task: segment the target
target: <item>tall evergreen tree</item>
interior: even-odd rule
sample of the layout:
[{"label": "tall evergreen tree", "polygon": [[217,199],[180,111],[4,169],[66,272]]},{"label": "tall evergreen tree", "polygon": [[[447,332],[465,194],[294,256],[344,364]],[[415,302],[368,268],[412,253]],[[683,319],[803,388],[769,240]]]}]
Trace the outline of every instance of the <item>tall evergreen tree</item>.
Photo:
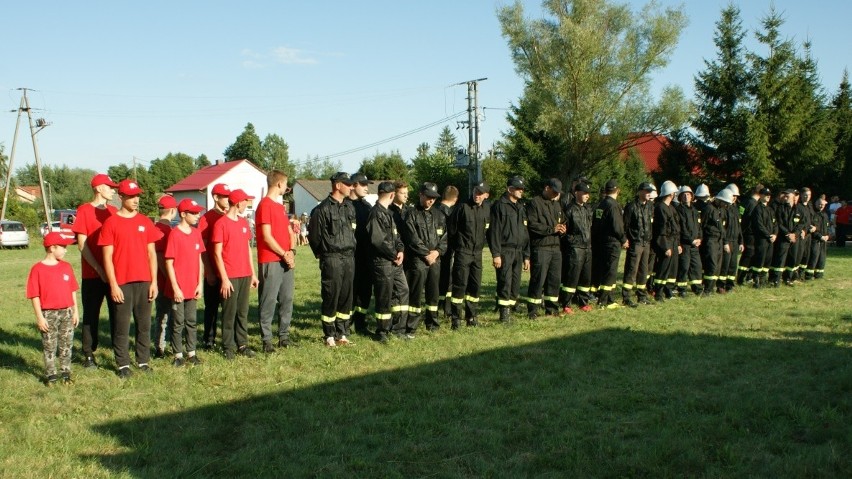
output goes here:
[{"label": "tall evergreen tree", "polygon": [[848,71],[844,70],[842,80],[832,102],[832,119],[835,126],[835,135],[834,139],[835,149],[834,159],[827,170],[834,173],[836,180],[834,184],[829,186],[830,192],[841,196],[846,199],[852,199],[852,89],[850,85]]},{"label": "tall evergreen tree", "polygon": [[237,137],[234,143],[227,147],[224,153],[225,161],[231,161],[243,159],[247,159],[256,165],[262,168],[264,156],[260,138],[259,138],[252,123],[248,123],[241,134]]},{"label": "tall evergreen tree", "polygon": [[261,147],[263,157],[261,163],[257,166],[266,171],[277,169],[283,171],[291,177],[295,174],[295,167],[289,161],[289,145],[282,137],[276,134],[269,134],[262,140]]}]

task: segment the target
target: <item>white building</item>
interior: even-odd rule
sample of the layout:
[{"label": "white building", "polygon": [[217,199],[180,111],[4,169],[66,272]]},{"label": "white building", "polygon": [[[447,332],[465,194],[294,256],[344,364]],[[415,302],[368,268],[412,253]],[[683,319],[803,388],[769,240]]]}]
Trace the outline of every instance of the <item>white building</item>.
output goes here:
[{"label": "white building", "polygon": [[178,202],[185,198],[189,198],[208,209],[213,208],[212,187],[218,183],[225,183],[232,189],[243,189],[249,196],[254,196],[255,200],[250,200],[246,216],[253,217],[255,204],[266,194],[266,173],[248,160],[235,160],[237,161],[222,162],[218,161],[213,165],[200,169],[169,188],[165,192],[172,194]]}]

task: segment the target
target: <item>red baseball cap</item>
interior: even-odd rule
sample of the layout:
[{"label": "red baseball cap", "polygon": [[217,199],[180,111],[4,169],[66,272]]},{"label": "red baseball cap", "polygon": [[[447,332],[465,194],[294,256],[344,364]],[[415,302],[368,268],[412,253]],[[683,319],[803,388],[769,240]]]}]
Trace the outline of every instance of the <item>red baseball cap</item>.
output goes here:
[{"label": "red baseball cap", "polygon": [[131,179],[126,179],[121,181],[118,185],[118,190],[119,194],[126,196],[136,196],[142,194],[143,190],[139,187],[135,180]]},{"label": "red baseball cap", "polygon": [[158,201],[158,206],[161,208],[177,208],[178,205],[176,200],[173,196],[169,195],[163,195]]},{"label": "red baseball cap", "polygon": [[229,202],[232,204],[236,204],[242,201],[249,199],[254,199],[255,197],[249,195],[241,189],[237,189],[230,192],[229,197]]},{"label": "red baseball cap", "polygon": [[187,212],[192,213],[200,213],[204,208],[195,201],[188,198],[184,198],[177,206],[179,213]]},{"label": "red baseball cap", "polygon": [[227,184],[221,183],[216,183],[213,187],[211,194],[215,195],[224,196],[230,196],[231,190]]},{"label": "red baseball cap", "polygon": [[43,247],[49,247],[55,245],[61,245],[65,246],[69,245],[73,243],[73,235],[66,235],[60,232],[54,231],[55,232],[50,232],[45,235],[43,241]]},{"label": "red baseball cap", "polygon": [[107,174],[96,174],[91,181],[91,187],[96,187],[100,185],[107,185],[114,188],[118,187],[118,184],[113,181]]}]

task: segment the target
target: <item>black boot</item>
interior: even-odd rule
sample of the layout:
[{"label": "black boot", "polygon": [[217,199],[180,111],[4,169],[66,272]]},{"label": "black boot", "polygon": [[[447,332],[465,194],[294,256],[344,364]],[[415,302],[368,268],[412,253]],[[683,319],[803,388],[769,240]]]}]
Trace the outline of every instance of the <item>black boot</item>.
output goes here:
[{"label": "black boot", "polygon": [[501,322],[503,323],[507,323],[511,321],[510,311],[510,307],[500,307],[499,310],[499,317]]}]

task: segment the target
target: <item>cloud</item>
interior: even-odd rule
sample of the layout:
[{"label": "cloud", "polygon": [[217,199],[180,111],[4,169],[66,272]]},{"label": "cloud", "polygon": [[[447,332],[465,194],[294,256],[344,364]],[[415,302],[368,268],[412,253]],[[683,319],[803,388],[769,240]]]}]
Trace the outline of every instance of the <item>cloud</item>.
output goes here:
[{"label": "cloud", "polygon": [[307,56],[308,52],[302,50],[286,47],[278,47],[273,50],[272,54],[276,62],[284,64],[315,64],[319,62],[314,58]]}]

